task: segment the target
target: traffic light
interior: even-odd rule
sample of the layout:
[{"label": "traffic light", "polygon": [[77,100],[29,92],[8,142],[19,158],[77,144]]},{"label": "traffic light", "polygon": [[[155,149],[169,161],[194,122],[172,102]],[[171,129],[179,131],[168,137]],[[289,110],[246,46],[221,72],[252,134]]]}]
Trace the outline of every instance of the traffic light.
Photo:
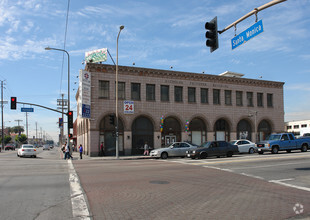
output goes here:
[{"label": "traffic light", "polygon": [[59,127],[62,128],[63,126],[63,118],[59,118]]},{"label": "traffic light", "polygon": [[72,138],[72,134],[68,134],[70,140]]},{"label": "traffic light", "polygon": [[115,123],[115,118],[114,114],[110,114],[112,115],[109,115],[109,120],[111,125],[114,125]]},{"label": "traffic light", "polygon": [[16,109],[17,98],[15,97],[11,97],[11,109],[17,110]]},{"label": "traffic light", "polygon": [[68,128],[73,128],[73,111],[69,111],[68,114]]},{"label": "traffic light", "polygon": [[208,30],[205,35],[206,39],[207,38],[206,42],[206,46],[210,47],[210,51],[211,53],[216,50],[219,46],[218,39],[217,20],[217,16],[210,21],[211,22],[206,22],[205,25],[205,29]]}]

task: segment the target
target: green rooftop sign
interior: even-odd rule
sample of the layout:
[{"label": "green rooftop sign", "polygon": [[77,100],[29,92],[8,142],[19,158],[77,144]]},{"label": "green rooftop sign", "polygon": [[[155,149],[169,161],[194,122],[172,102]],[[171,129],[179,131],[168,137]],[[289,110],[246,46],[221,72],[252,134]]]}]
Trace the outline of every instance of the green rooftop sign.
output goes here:
[{"label": "green rooftop sign", "polygon": [[107,48],[104,48],[100,49],[88,52],[85,52],[85,61],[88,63],[92,63],[103,62],[107,60]]}]

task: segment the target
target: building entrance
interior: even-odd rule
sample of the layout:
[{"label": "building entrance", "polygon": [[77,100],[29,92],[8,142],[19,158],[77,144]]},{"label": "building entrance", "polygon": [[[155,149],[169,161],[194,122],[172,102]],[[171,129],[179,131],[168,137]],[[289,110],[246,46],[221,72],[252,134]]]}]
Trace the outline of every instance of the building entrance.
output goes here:
[{"label": "building entrance", "polygon": [[165,145],[170,145],[175,142],[176,142],[176,136],[174,135],[166,135],[165,138]]},{"label": "building entrance", "polygon": [[144,151],[144,146],[147,141],[148,146],[152,149],[154,148],[154,130],[153,123],[147,118],[142,116],[135,119],[132,125],[132,155],[142,155]]}]

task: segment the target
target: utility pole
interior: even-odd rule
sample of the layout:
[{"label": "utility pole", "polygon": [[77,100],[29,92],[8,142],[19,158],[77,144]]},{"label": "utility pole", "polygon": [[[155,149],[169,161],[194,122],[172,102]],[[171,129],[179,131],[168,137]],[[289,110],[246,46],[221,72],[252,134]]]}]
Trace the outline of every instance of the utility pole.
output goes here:
[{"label": "utility pole", "polygon": [[3,81],[1,81],[1,107],[2,123],[2,133],[1,131],[2,135],[2,148],[4,151],[4,124],[3,109],[3,104],[4,106],[3,99]]},{"label": "utility pole", "polygon": [[62,116],[62,126],[60,128],[60,144],[63,145],[64,129],[64,111],[67,110],[68,102],[68,100],[66,99],[64,99],[64,94],[60,94],[62,95],[62,98],[61,99],[57,99],[57,104],[59,107],[57,109],[61,110]]},{"label": "utility pole", "polygon": [[37,137],[38,139],[37,134],[37,121],[36,123],[36,136],[35,141],[36,139],[36,145],[37,143]]},{"label": "utility pole", "polygon": [[20,126],[20,122],[24,121],[22,120],[18,120],[20,119],[14,121],[17,121],[18,125],[18,128]]},{"label": "utility pole", "polygon": [[26,130],[27,140],[28,138],[28,112],[26,112]]}]

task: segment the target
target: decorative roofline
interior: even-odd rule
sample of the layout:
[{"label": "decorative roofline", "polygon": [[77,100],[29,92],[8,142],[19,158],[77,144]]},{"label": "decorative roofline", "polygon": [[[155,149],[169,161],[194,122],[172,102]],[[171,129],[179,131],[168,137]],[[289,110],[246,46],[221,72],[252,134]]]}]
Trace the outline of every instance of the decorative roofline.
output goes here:
[{"label": "decorative roofline", "polygon": [[[123,66],[119,66],[119,74],[122,75],[149,76],[148,77],[164,78],[186,80],[198,81],[215,82],[217,83],[236,84],[252,85],[255,86],[266,87],[283,88],[284,82],[280,82],[263,80],[252,79],[235,77],[222,76],[209,74],[195,73],[167,70],[154,69],[137,67]],[[101,72],[106,73],[115,74],[115,65],[103,64],[87,63],[84,70],[91,72]]]}]

